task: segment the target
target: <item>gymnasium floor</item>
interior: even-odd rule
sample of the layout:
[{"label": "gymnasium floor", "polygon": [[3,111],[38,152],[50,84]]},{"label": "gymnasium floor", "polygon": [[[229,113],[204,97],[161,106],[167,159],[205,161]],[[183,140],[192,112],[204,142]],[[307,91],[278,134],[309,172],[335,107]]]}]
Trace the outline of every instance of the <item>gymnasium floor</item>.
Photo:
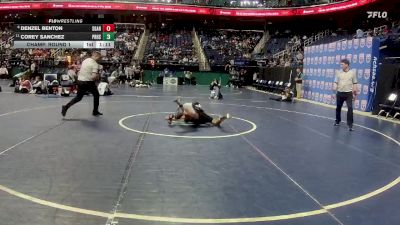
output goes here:
[{"label": "gymnasium floor", "polygon": [[[172,224],[238,224],[305,225],[398,225],[400,220],[400,132],[399,125],[366,117],[355,115],[355,132],[349,132],[344,124],[340,127],[332,127],[334,110],[307,103],[283,103],[268,100],[268,95],[243,89],[223,89],[224,101],[209,101],[207,87],[192,87],[139,89],[123,88],[114,89],[115,95],[101,98],[100,110],[105,115],[97,118],[91,116],[92,97],[85,97],[82,103],[71,108],[64,120],[60,115],[60,106],[70,100],[65,98],[13,94],[1,81],[4,90],[0,95],[0,225],[104,225],[108,224],[129,225]],[[178,96],[183,96],[182,101],[198,100],[207,112],[218,114],[231,113],[234,117],[223,124],[221,128],[204,126],[196,128],[182,124],[168,126],[164,118],[167,112],[176,111],[176,105],[172,102]]]}]

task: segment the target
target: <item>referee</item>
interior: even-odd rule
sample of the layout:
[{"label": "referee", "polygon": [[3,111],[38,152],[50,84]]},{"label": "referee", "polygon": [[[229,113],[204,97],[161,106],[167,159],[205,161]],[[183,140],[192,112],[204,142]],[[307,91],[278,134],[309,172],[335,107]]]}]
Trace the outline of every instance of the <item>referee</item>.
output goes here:
[{"label": "referee", "polygon": [[78,74],[78,83],[77,81],[78,89],[77,96],[71,100],[68,104],[62,106],[62,110],[61,113],[63,117],[65,117],[67,110],[73,105],[78,102],[82,100],[83,96],[88,92],[92,94],[94,99],[93,112],[93,116],[99,116],[103,114],[98,111],[99,103],[99,93],[95,81],[99,79],[99,71],[100,65],[96,62],[101,59],[101,54],[98,52],[93,52],[90,58],[85,59],[82,63],[81,68]]},{"label": "referee", "polygon": [[346,59],[342,59],[341,62],[342,71],[338,72],[335,77],[333,88],[334,91],[337,91],[336,98],[337,102],[336,113],[336,118],[334,126],[339,126],[341,119],[341,109],[345,101],[348,109],[347,116],[347,124],[349,128],[349,131],[353,131],[353,100],[357,94],[357,78],[356,74],[354,70],[350,70],[350,62]]}]

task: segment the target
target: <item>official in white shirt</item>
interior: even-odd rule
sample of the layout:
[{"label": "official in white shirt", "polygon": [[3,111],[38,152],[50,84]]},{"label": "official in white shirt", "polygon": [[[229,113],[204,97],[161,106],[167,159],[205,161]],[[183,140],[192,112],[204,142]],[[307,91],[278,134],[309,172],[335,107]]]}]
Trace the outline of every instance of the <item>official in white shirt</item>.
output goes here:
[{"label": "official in white shirt", "polygon": [[353,131],[353,101],[357,94],[357,78],[355,70],[350,70],[350,62],[346,59],[342,59],[341,62],[342,71],[338,72],[335,77],[334,83],[333,90],[337,92],[336,97],[337,102],[336,113],[336,118],[334,126],[339,126],[341,119],[341,109],[345,101],[348,109],[347,116],[347,124],[349,128],[349,131]]},{"label": "official in white shirt", "polygon": [[98,111],[99,103],[99,93],[95,81],[99,80],[99,73],[100,65],[96,62],[101,59],[102,55],[98,52],[93,52],[91,57],[86,59],[82,63],[81,68],[78,74],[78,91],[77,96],[68,103],[62,106],[62,116],[65,116],[68,109],[73,105],[78,102],[82,100],[83,96],[89,91],[93,96],[94,100],[93,112],[93,116],[99,116],[103,114]]}]

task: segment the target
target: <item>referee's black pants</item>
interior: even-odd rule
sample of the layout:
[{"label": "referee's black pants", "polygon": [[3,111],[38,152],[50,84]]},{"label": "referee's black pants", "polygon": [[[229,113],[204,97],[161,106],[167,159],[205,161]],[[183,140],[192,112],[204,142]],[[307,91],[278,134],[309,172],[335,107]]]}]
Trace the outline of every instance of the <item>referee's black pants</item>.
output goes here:
[{"label": "referee's black pants", "polygon": [[336,118],[336,122],[338,125],[341,121],[341,110],[344,103],[345,101],[348,109],[347,114],[347,124],[348,126],[352,126],[353,124],[353,93],[351,92],[337,92],[337,97]]},{"label": "referee's black pants", "polygon": [[99,94],[98,89],[94,81],[78,81],[77,83],[78,89],[77,96],[71,100],[68,104],[66,104],[67,109],[71,107],[73,105],[82,100],[83,96],[88,92],[92,94],[94,99],[93,112],[94,113],[98,112],[99,102]]}]

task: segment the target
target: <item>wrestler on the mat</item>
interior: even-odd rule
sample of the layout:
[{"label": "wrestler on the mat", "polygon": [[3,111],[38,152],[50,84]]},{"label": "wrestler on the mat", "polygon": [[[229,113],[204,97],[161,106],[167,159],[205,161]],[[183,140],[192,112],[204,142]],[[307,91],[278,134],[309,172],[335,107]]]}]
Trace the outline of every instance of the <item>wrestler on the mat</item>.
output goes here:
[{"label": "wrestler on the mat", "polygon": [[223,121],[230,118],[230,117],[229,113],[224,116],[217,118],[213,118],[205,113],[201,106],[198,102],[188,103],[181,104],[179,100],[175,100],[179,107],[178,108],[176,114],[171,114],[167,116],[168,123],[170,124],[174,121],[183,121],[187,123],[192,123],[196,125],[207,124],[209,123],[215,126],[220,126]]}]

